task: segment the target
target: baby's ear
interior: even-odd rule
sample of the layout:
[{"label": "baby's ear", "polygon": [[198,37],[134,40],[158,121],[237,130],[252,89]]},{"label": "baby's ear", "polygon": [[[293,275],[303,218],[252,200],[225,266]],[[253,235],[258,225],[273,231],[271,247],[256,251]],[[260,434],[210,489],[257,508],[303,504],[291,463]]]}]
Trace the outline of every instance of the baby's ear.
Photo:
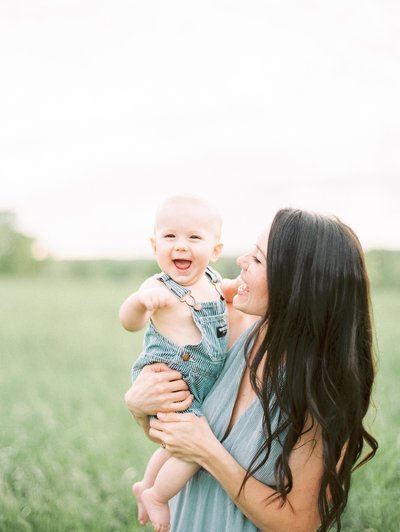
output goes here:
[{"label": "baby's ear", "polygon": [[219,257],[220,256],[222,251],[223,245],[222,243],[219,243],[215,245],[212,252],[210,260],[212,261],[216,261]]},{"label": "baby's ear", "polygon": [[151,246],[153,250],[153,253],[156,254],[156,243],[154,238],[152,236],[150,239]]}]

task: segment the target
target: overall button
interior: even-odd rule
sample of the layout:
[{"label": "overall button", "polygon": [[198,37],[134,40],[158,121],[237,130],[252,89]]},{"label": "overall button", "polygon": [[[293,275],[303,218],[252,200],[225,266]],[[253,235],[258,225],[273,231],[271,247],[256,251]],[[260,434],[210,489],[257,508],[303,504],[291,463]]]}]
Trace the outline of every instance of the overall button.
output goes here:
[{"label": "overall button", "polygon": [[190,358],[190,354],[186,352],[184,353],[183,353],[181,357],[183,361],[188,361]]}]

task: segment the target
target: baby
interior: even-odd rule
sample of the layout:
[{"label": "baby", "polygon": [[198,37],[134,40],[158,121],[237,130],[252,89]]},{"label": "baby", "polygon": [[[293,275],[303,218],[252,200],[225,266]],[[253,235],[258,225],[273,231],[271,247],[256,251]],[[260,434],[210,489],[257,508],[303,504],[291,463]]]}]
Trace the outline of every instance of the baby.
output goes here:
[{"label": "baby", "polygon": [[[224,363],[228,347],[228,323],[226,305],[220,286],[221,278],[208,264],[219,257],[223,246],[220,242],[221,219],[217,211],[202,198],[191,196],[175,196],[166,200],[157,210],[153,236],[151,242],[161,273],[147,279],[136,292],[127,298],[120,308],[120,319],[124,328],[130,331],[139,331],[147,325],[144,340],[143,351],[132,367],[132,380],[136,378],[145,365],[162,361],[181,373],[193,396],[192,406],[185,411],[202,416],[201,403],[219,375]],[[134,484],[133,490],[138,502],[140,523],[144,524],[150,519],[156,532],[166,532],[169,528],[170,517],[168,502],[198,470],[197,465],[171,457],[166,449],[162,447],[155,452],[149,461],[142,481]]]}]

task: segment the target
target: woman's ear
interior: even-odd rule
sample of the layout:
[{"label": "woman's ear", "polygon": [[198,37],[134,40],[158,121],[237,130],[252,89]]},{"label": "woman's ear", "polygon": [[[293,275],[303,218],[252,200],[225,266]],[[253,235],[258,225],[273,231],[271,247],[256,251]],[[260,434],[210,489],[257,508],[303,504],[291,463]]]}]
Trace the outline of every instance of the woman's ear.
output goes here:
[{"label": "woman's ear", "polygon": [[222,243],[219,243],[214,246],[210,259],[212,261],[216,261],[219,257],[220,256],[222,251],[223,245]]}]

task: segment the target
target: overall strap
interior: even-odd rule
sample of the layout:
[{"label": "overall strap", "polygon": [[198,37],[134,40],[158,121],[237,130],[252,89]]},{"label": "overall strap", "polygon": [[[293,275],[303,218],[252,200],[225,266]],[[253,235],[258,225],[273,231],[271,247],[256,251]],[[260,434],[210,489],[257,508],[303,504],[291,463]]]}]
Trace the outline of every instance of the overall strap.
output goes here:
[{"label": "overall strap", "polygon": [[209,278],[211,282],[215,284],[216,283],[221,282],[222,278],[221,278],[220,274],[219,274],[209,266],[207,266],[205,273],[205,275]]},{"label": "overall strap", "polygon": [[218,273],[210,267],[208,266],[205,272],[206,275],[209,279],[212,284],[219,295],[221,300],[224,301],[225,299],[222,292],[220,287],[219,284],[222,280],[222,278],[219,273]]},{"label": "overall strap", "polygon": [[[175,296],[179,298],[180,302],[185,303],[193,309],[197,311],[202,310],[202,306],[197,303],[195,299],[191,293],[191,290],[184,287],[174,281],[169,275],[162,271],[156,278],[166,286]],[[219,295],[223,302],[224,298],[218,283],[222,280],[219,274],[209,267],[207,267],[205,273]]]},{"label": "overall strap", "polygon": [[173,280],[169,275],[164,272],[163,272],[156,276],[159,281],[163,283],[174,295],[180,299],[181,298],[188,294],[189,290],[180,285]]}]

